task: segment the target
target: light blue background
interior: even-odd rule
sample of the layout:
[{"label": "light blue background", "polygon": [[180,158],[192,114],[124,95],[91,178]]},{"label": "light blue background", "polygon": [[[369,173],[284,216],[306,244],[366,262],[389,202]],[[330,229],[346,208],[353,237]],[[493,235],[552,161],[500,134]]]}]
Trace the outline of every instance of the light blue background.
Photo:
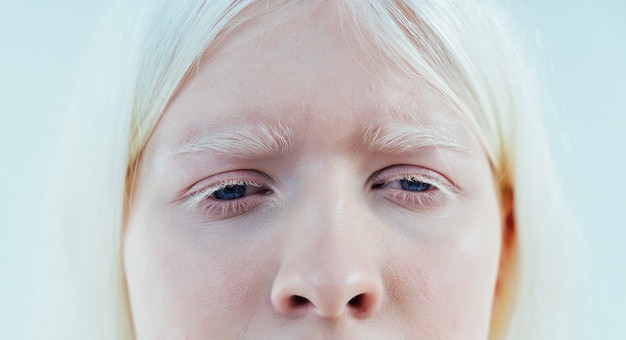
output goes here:
[{"label": "light blue background", "polygon": [[[524,21],[538,28],[529,32],[544,46],[541,57],[546,63],[548,96],[554,98],[556,115],[548,118],[548,129],[553,142],[563,183],[574,211],[582,224],[589,256],[593,303],[593,339],[626,339],[626,243],[626,157],[626,14],[626,3],[619,0],[581,1],[551,0],[534,0],[523,3],[515,2]],[[106,1],[36,0],[20,1],[0,0],[0,193],[0,338],[15,338],[10,325],[21,312],[20,297],[13,293],[28,280],[27,272],[34,228],[38,221],[37,209],[42,203],[39,195],[48,157],[54,146],[53,128],[58,122],[54,115],[62,102],[77,64],[102,13],[107,7]]]}]

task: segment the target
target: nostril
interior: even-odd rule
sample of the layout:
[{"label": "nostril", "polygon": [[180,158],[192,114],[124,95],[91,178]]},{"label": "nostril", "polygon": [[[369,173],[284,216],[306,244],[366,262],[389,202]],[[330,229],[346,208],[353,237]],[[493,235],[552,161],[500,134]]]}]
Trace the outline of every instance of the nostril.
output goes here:
[{"label": "nostril", "polygon": [[296,295],[292,295],[290,300],[293,307],[298,307],[303,306],[309,303],[309,301],[307,298],[300,296]]},{"label": "nostril", "polygon": [[350,299],[348,303],[349,305],[350,306],[354,308],[360,309],[363,307],[364,299],[364,294],[361,294],[357,295],[351,299]]}]

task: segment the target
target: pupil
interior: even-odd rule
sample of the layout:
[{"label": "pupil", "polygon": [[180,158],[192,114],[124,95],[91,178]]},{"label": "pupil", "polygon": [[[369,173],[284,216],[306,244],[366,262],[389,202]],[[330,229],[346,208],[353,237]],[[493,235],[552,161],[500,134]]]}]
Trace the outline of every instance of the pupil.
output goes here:
[{"label": "pupil", "polygon": [[237,184],[235,185],[228,185],[222,189],[218,190],[213,193],[213,197],[220,200],[232,200],[241,198],[246,194],[247,184]]},{"label": "pupil", "polygon": [[417,192],[421,192],[426,191],[431,188],[430,184],[419,181],[414,181],[407,179],[401,179],[400,181],[402,189],[404,190]]}]

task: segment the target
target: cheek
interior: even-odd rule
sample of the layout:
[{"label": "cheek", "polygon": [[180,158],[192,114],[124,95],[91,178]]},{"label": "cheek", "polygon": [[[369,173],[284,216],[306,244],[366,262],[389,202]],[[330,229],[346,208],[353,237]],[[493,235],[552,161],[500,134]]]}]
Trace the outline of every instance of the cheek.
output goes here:
[{"label": "cheek", "polygon": [[261,309],[267,303],[259,298],[269,294],[256,291],[266,287],[264,276],[268,270],[261,251],[254,251],[255,247],[225,247],[207,242],[192,241],[189,237],[180,237],[167,232],[167,226],[156,220],[130,223],[126,235],[124,251],[124,261],[136,332],[139,339],[162,338],[180,338],[184,336],[192,338],[202,338],[210,334],[214,336],[220,335],[228,337],[228,330],[233,330],[229,325],[239,324],[253,317],[252,312]]},{"label": "cheek", "polygon": [[400,309],[407,319],[411,319],[416,331],[420,333],[426,338],[463,339],[486,339],[488,335],[492,307],[498,271],[501,242],[500,221],[496,203],[494,202],[484,209],[469,210],[460,216],[443,224],[429,226],[447,231],[441,233],[431,232],[428,237],[421,234],[417,234],[397,240],[392,244],[387,245],[386,253],[393,255],[387,260],[386,285],[388,289],[390,304]]}]

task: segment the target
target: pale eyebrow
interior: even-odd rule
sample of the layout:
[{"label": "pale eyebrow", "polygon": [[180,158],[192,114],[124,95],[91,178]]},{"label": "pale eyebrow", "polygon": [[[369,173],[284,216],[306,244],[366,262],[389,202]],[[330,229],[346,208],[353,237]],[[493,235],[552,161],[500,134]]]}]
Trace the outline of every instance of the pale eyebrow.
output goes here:
[{"label": "pale eyebrow", "polygon": [[269,125],[259,122],[252,125],[233,126],[231,131],[223,129],[213,134],[194,137],[186,141],[174,149],[173,154],[179,154],[213,152],[241,158],[266,156],[283,153],[292,149],[294,142],[292,130],[284,124]]},{"label": "pale eyebrow", "polygon": [[408,126],[403,126],[385,127],[381,125],[367,126],[363,131],[362,136],[362,141],[366,148],[371,152],[392,153],[405,153],[420,150],[433,148],[438,150],[445,149],[452,151],[464,153],[470,153],[469,148],[456,139],[427,129]]}]

